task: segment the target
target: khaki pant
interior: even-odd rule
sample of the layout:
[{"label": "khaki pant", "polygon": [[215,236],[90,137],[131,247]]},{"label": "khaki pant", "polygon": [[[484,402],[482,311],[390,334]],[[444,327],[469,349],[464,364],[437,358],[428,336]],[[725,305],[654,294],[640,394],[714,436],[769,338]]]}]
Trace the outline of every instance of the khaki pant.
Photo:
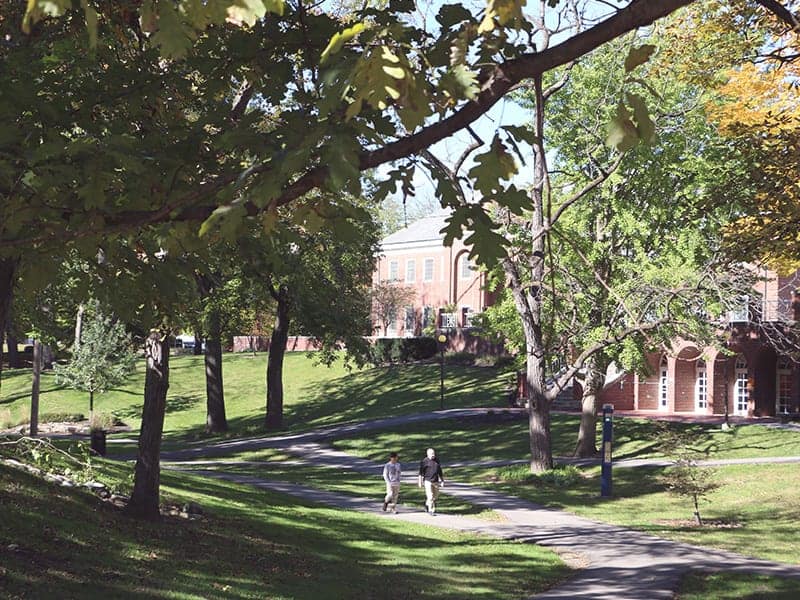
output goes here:
[{"label": "khaki pant", "polygon": [[395,511],[398,500],[400,483],[386,483],[386,493],[385,497],[384,502],[391,505],[392,509]]},{"label": "khaki pant", "polygon": [[426,496],[426,505],[431,513],[435,513],[435,504],[439,494],[439,490],[440,486],[438,482],[433,482],[428,480],[424,480],[424,485]]}]

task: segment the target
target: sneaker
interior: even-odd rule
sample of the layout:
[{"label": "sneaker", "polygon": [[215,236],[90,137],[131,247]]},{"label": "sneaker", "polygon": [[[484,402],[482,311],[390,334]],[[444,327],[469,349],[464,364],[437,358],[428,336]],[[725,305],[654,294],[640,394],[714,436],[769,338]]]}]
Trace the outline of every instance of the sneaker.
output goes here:
[{"label": "sneaker", "polygon": [[389,503],[384,501],[382,507],[383,512],[386,512],[387,510],[388,504]]}]

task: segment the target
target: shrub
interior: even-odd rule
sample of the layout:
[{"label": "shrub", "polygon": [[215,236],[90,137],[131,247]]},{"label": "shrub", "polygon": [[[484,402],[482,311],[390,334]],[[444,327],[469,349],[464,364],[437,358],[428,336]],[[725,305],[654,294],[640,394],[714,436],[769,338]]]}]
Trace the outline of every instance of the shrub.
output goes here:
[{"label": "shrub", "polygon": [[8,429],[18,424],[16,420],[12,416],[11,410],[6,408],[7,409],[0,409],[0,429]]},{"label": "shrub", "polygon": [[470,366],[474,365],[476,358],[476,354],[464,351],[459,352],[455,352],[447,353],[445,357],[447,364]]},{"label": "shrub", "polygon": [[379,338],[375,339],[370,351],[371,361],[376,365],[389,363],[394,364],[427,359],[435,356],[437,349],[437,343],[435,339],[426,337],[417,337],[413,338]]},{"label": "shrub", "polygon": [[85,416],[80,413],[62,413],[54,412],[52,413],[44,413],[39,415],[39,422],[44,423],[73,422],[79,422],[85,420]]},{"label": "shrub", "polygon": [[581,471],[573,465],[565,465],[538,474],[537,477],[541,483],[561,488],[569,487],[582,479]]},{"label": "shrub", "polygon": [[117,423],[117,419],[113,414],[107,413],[94,413],[90,419],[89,426],[90,430],[107,430],[113,427]]}]

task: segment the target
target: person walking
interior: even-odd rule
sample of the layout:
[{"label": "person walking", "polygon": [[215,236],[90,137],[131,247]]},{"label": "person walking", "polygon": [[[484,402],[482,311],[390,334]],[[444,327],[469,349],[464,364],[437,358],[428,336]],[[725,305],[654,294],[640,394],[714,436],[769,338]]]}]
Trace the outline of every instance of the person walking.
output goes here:
[{"label": "person walking", "polygon": [[444,486],[444,478],[441,466],[433,448],[428,448],[426,452],[426,456],[421,460],[419,468],[418,487],[422,488],[424,483],[426,498],[425,507],[427,512],[432,515],[435,515],[436,506],[436,501],[438,497],[440,488]]},{"label": "person walking", "polygon": [[389,456],[389,461],[383,466],[383,478],[386,484],[386,494],[384,500],[382,509],[385,512],[391,503],[393,513],[397,513],[397,504],[399,496],[399,492],[401,473],[401,466],[398,460],[398,452],[391,452]]}]

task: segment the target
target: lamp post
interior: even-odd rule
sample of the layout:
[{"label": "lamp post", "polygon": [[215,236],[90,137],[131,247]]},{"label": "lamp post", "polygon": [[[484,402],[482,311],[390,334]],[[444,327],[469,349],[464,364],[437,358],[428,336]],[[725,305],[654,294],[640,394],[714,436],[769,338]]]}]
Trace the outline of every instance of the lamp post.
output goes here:
[{"label": "lamp post", "polygon": [[440,410],[444,410],[444,356],[445,344],[448,338],[443,334],[439,334],[437,338],[440,346]]},{"label": "lamp post", "polygon": [[602,408],[603,418],[602,441],[601,464],[601,497],[611,497],[612,493],[612,454],[613,424],[612,417],[614,409],[612,404],[604,404]]}]

